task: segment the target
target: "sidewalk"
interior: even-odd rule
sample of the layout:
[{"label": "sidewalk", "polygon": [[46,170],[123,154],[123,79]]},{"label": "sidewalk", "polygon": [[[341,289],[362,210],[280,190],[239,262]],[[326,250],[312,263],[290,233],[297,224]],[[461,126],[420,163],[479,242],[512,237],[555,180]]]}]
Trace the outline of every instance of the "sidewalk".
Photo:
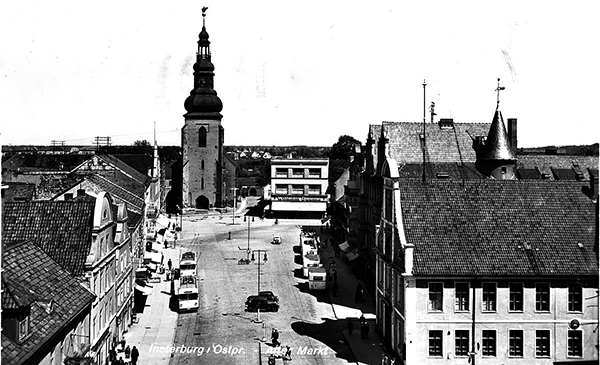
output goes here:
[{"label": "sidewalk", "polygon": [[[330,258],[332,258],[337,266],[337,281],[338,285],[337,296],[332,293],[332,281],[328,281],[328,290],[335,315],[338,320],[346,320],[350,318],[353,324],[353,331],[352,335],[346,330],[342,331],[345,339],[355,358],[357,364],[381,364],[382,355],[384,351],[381,338],[376,330],[376,311],[375,294],[368,291],[366,284],[353,275],[351,263],[346,260],[342,251],[339,258],[335,258],[334,250],[331,244],[331,237],[325,228],[321,234],[318,228],[316,233],[320,242],[328,241],[327,247],[321,247],[321,261],[329,273]],[[361,338],[359,319],[362,314],[369,324],[370,329],[367,340]],[[363,301],[355,302],[356,287],[360,281],[363,288]]]},{"label": "sidewalk", "polygon": [[[138,361],[138,365],[145,365],[168,364],[170,360],[170,353],[158,351],[164,346],[168,346],[172,345],[178,314],[169,308],[170,292],[170,281],[165,281],[166,274],[161,274],[161,283],[149,283],[148,285],[153,287],[152,292],[148,297],[146,303],[143,313],[137,313],[138,323],[132,325],[124,336],[127,344],[132,348],[136,346],[140,355]],[[171,259],[173,263],[173,267],[176,267],[179,260],[179,248],[173,248],[173,244],[171,241],[168,249],[162,249],[165,267],[168,260]],[[153,351],[150,348],[158,348]]]}]

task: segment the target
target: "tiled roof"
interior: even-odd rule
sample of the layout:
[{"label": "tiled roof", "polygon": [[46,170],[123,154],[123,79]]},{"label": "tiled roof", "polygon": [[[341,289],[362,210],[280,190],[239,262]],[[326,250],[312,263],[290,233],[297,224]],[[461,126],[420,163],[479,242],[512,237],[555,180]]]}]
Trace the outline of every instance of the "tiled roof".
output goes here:
[{"label": "tiled roof", "polygon": [[520,179],[542,179],[542,175],[541,174],[537,168],[519,168],[515,171],[517,171],[517,178]]},{"label": "tiled roof", "polygon": [[134,168],[129,165],[119,158],[119,155],[111,155],[105,154],[107,155],[103,155],[97,156],[107,162],[113,165],[135,180],[145,185],[147,187],[152,179],[146,173],[142,173],[138,171]]},{"label": "tiled roof", "polygon": [[480,158],[482,160],[515,160],[516,158],[515,154],[510,145],[510,143],[504,122],[500,111],[496,110],[485,142],[485,146],[481,149]]},{"label": "tiled roof", "polygon": [[113,170],[111,171],[95,171],[95,174],[103,177],[107,180],[138,197],[145,197],[146,186],[138,181],[132,178],[126,174],[118,170]]},{"label": "tiled roof", "polygon": [[113,155],[137,171],[145,176],[148,174],[148,170],[153,168],[153,156],[144,154],[117,154]]},{"label": "tiled roof", "polygon": [[36,191],[37,199],[42,200],[48,200],[61,193],[79,184],[83,181],[83,177],[73,174],[45,174],[40,176],[40,180],[36,187]]},{"label": "tiled roof", "polygon": [[552,174],[553,172],[554,179],[559,180],[578,180],[577,177],[576,172],[571,168],[572,169],[567,169],[551,168]]},{"label": "tiled roof", "polygon": [[32,201],[35,197],[36,187],[34,183],[16,182],[4,182],[2,183],[8,187],[3,190],[3,197],[4,201]]},{"label": "tiled roof", "polygon": [[[426,179],[475,179],[486,178],[485,176],[477,171],[475,167],[475,163],[434,163],[427,163],[425,166],[425,175]],[[422,178],[423,172],[422,164],[407,164],[398,166],[399,178]]]},{"label": "tiled roof", "polygon": [[86,259],[90,251],[92,243],[92,232],[95,201],[76,201],[71,201],[8,202],[3,204],[2,219],[3,228],[2,233],[2,243],[7,244],[12,244],[28,240],[32,240],[40,247],[62,267],[77,277],[83,274]]},{"label": "tiled roof", "polygon": [[580,182],[536,180],[497,181],[489,179],[458,181],[447,181],[431,180],[424,183],[417,179],[400,179],[400,188],[402,215],[407,242],[415,245],[413,275],[598,275],[598,261],[594,249],[597,232],[597,219],[595,205],[581,190],[587,184]]},{"label": "tiled roof", "polygon": [[10,169],[10,166],[16,166],[18,171],[68,171],[82,163],[90,157],[86,155],[70,154],[42,154],[20,153],[13,156],[4,162],[2,166]]},{"label": "tiled roof", "polygon": [[144,209],[144,201],[143,196],[145,195],[138,196],[113,182],[108,178],[104,176],[97,174],[92,174],[88,176],[87,175],[87,179],[98,186],[101,190],[109,193],[112,197],[125,202],[128,206],[130,208],[134,207],[141,211]]},{"label": "tiled roof", "polygon": [[17,286],[27,287],[33,294],[37,300],[51,301],[53,307],[50,313],[36,301],[31,304],[30,323],[31,328],[29,337],[21,344],[15,344],[2,332],[2,362],[9,364],[26,364],[30,362],[32,356],[45,354],[35,354],[44,345],[49,345],[50,349],[60,342],[61,338],[51,338],[70,323],[83,310],[92,303],[96,296],[79,284],[80,283],[35,245],[31,241],[20,244],[4,247],[2,262],[5,285],[4,290],[12,293]]},{"label": "tiled roof", "polygon": [[[487,135],[490,127],[490,123],[453,123],[454,128],[442,128],[436,123],[425,123],[426,152],[425,157],[426,162],[433,163],[462,162],[476,162],[476,157],[472,137]],[[423,127],[423,123],[383,122],[383,127],[389,141],[389,156],[395,159],[398,164],[417,163],[423,163],[423,154],[421,138]]]},{"label": "tiled roof", "polygon": [[541,174],[546,174],[551,178],[555,178],[550,168],[559,169],[573,169],[582,173],[583,175],[583,180],[589,180],[589,174],[588,169],[598,169],[599,163],[599,156],[587,156],[555,155],[517,155],[517,165],[519,169],[524,168],[538,168]]}]

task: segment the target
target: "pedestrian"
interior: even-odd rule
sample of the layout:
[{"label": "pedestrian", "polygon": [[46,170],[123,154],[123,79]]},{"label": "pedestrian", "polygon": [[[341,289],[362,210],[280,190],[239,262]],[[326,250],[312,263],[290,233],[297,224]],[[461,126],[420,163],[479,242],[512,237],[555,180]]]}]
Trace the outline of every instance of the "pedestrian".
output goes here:
[{"label": "pedestrian", "polygon": [[120,365],[126,365],[123,358],[122,357],[118,360],[117,364]]},{"label": "pedestrian", "polygon": [[369,331],[370,331],[370,327],[368,323],[368,322],[365,321],[364,323],[365,333],[365,339],[368,339]]},{"label": "pedestrian", "polygon": [[169,259],[167,263],[169,271],[172,269],[172,261],[169,257]]},{"label": "pedestrian", "polygon": [[168,242],[165,238],[164,243],[164,248],[167,249],[168,247]]},{"label": "pedestrian", "polygon": [[357,303],[360,301],[364,301],[363,296],[363,289],[361,284],[360,281],[357,285],[355,293],[355,302]]},{"label": "pedestrian", "polygon": [[279,335],[279,331],[275,328],[273,328],[272,331],[272,336],[271,334],[272,341],[272,345],[275,347],[279,346],[280,344],[279,340],[278,342]]},{"label": "pedestrian", "polygon": [[337,281],[334,281],[333,285],[332,286],[332,292],[334,297],[337,297],[337,293],[338,289]]},{"label": "pedestrian", "polygon": [[128,345],[125,349],[124,354],[125,352],[125,358],[128,359],[129,359],[131,354],[131,350],[129,346]]},{"label": "pedestrian", "polygon": [[133,346],[131,353],[131,363],[132,365],[136,365],[139,357],[139,352],[135,345]]},{"label": "pedestrian", "polygon": [[290,361],[292,360],[291,355],[291,348],[288,346],[286,346],[286,349],[284,354],[283,357],[284,360]]},{"label": "pedestrian", "polygon": [[351,318],[348,317],[347,320],[347,329],[348,331],[350,336],[352,335],[353,329],[354,328]]}]

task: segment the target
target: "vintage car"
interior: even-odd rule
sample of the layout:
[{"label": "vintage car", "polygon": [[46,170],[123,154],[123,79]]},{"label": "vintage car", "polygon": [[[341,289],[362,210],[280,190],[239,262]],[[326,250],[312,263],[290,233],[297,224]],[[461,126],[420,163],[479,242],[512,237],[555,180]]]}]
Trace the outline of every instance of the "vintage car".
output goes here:
[{"label": "vintage car", "polygon": [[279,303],[271,298],[264,296],[252,295],[247,298],[245,303],[247,311],[251,312],[255,312],[259,309],[262,311],[268,311],[277,312],[279,309]]},{"label": "vintage car", "polygon": [[282,242],[282,237],[280,236],[273,236],[273,239],[271,243],[274,244],[281,244]]}]

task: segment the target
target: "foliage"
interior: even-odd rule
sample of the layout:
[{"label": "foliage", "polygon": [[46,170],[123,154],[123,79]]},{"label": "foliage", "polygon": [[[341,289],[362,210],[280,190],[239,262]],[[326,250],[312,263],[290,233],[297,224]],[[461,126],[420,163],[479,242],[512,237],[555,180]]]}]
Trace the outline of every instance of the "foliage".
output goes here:
[{"label": "foliage", "polygon": [[360,141],[351,136],[347,135],[341,135],[338,140],[331,148],[329,152],[329,159],[335,159],[348,160],[350,156],[354,153],[354,149],[356,145],[361,145]]}]

